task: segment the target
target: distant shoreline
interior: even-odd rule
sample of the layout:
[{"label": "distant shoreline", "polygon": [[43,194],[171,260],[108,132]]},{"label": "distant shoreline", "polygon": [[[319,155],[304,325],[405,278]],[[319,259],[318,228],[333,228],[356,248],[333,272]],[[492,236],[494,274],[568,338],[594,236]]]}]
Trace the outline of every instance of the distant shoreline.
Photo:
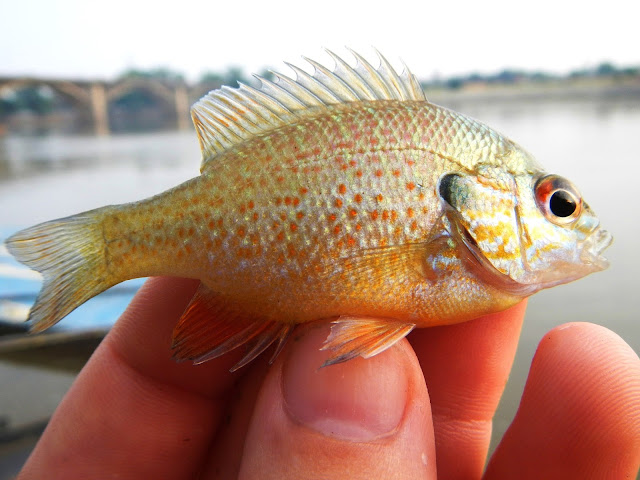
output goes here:
[{"label": "distant shoreline", "polygon": [[433,102],[449,104],[462,102],[485,103],[498,102],[502,103],[519,102],[531,102],[596,101],[619,102],[630,101],[634,103],[640,103],[640,77],[626,77],[624,78],[596,78],[568,80],[558,80],[539,82],[527,81],[505,84],[471,83],[457,89],[438,87],[426,87],[425,91],[428,99]]}]

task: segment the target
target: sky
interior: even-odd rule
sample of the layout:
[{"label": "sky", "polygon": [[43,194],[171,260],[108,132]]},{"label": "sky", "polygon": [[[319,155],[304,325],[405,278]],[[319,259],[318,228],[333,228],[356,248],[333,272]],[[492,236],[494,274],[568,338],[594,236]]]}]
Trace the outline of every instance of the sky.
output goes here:
[{"label": "sky", "polygon": [[98,2],[83,0],[0,0],[0,76],[34,75],[52,78],[111,79],[130,67],[142,69],[165,67],[184,73],[189,81],[195,81],[205,71],[222,72],[231,65],[240,67],[247,73],[258,72],[268,67],[287,72],[282,60],[301,64],[300,55],[327,61],[323,46],[349,58],[344,46],[349,46],[371,60],[375,58],[372,46],[378,49],[396,66],[403,60],[420,79],[474,72],[491,73],[508,67],[563,73],[575,68],[592,67],[603,61],[610,61],[619,66],[640,64],[640,55],[635,2],[628,0],[609,0],[605,2],[484,0],[466,1],[390,0],[376,1],[322,0],[318,2],[299,0],[206,0],[155,1],[117,0]]}]

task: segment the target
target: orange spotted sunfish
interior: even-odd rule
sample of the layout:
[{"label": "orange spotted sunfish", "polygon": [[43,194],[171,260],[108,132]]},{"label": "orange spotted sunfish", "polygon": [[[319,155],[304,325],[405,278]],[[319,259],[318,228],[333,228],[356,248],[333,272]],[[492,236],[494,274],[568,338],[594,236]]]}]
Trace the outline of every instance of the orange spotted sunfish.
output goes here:
[{"label": "orange spotted sunfish", "polygon": [[335,63],[333,71],[310,59],[313,75],[293,65],[294,79],[277,73],[258,88],[245,85],[212,91],[193,106],[192,115],[202,151],[201,174],[167,191],[138,202],[100,208],[25,229],[10,237],[5,244],[16,259],[43,274],[45,282],[30,314],[33,332],[47,329],[91,297],[127,279],[158,275],[197,278],[201,283],[174,330],[172,350],[176,359],[203,362],[243,345],[246,355],[233,369],[244,366],[275,342],[277,354],[296,324],[324,319],[333,323],[323,348],[332,351],[327,364],[376,355],[416,328],[457,323],[505,309],[541,289],[571,281],[608,266],[601,253],[612,241],[572,182],[543,170],[530,154],[508,138],[473,119],[428,102],[415,76],[406,69],[399,75],[381,55],[378,69],[355,52],[355,67],[329,52]]}]

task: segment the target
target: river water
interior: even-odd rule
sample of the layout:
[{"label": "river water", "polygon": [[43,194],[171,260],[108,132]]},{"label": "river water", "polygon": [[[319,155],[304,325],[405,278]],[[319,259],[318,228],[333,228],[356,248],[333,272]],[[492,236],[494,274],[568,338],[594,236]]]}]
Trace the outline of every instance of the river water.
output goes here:
[{"label": "river water", "polygon": [[[640,186],[640,100],[604,102],[504,102],[496,104],[472,102],[456,102],[456,109],[481,120],[508,135],[533,153],[548,170],[568,177],[576,184],[616,241],[606,253],[612,264],[608,270],[570,284],[539,293],[531,299],[514,368],[496,419],[494,438],[499,438],[515,412],[535,347],[546,331],[562,323],[572,321],[588,321],[606,326],[620,335],[639,353],[640,349],[638,274],[640,267],[638,248],[640,233],[636,196]],[[132,201],[157,193],[199,173],[199,149],[194,132],[169,132],[148,134],[122,135],[103,138],[85,137],[0,138],[0,233],[108,204]]]}]

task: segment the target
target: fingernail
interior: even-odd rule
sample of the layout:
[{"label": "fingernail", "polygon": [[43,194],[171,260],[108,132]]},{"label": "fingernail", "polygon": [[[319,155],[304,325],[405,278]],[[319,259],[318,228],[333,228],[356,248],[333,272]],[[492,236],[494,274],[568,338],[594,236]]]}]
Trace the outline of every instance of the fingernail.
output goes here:
[{"label": "fingernail", "polygon": [[357,442],[363,442],[389,435],[396,431],[403,418],[407,401],[409,384],[406,352],[396,346],[370,359],[357,358],[341,364],[320,368],[331,353],[319,350],[329,333],[328,327],[309,329],[299,340],[293,342],[283,368],[283,394],[288,415],[295,421],[324,435]]}]

